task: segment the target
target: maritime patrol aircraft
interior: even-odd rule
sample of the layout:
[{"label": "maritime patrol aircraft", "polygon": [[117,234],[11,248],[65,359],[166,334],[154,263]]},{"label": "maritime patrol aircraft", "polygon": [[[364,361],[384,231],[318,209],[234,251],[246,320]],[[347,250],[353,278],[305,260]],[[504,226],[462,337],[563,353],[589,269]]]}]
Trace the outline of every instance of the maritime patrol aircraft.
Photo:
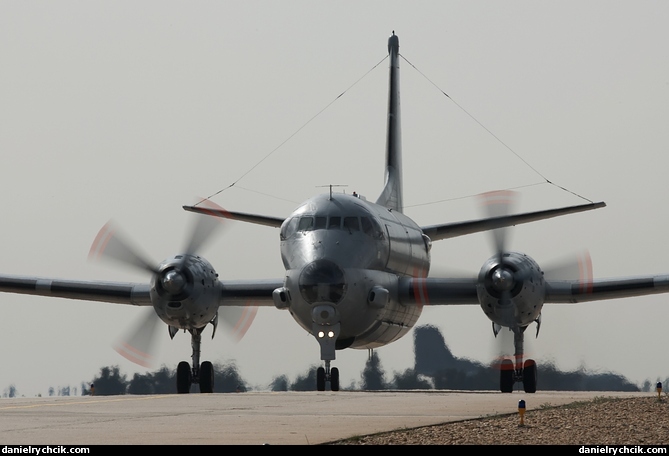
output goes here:
[{"label": "maritime patrol aircraft", "polygon": [[[510,215],[507,191],[487,195],[492,202],[490,216],[477,220],[421,226],[404,214],[403,195],[399,74],[399,37],[393,33],[388,40],[389,65],[389,91],[385,161],[385,186],[374,203],[359,195],[330,191],[307,200],[285,219],[225,210],[208,201],[183,208],[201,214],[184,251],[156,265],[147,260],[110,225],[103,227],[93,245],[91,253],[120,261],[152,274],[149,283],[112,283],[0,275],[0,291],[5,292],[153,307],[152,320],[165,322],[171,338],[180,330],[191,333],[192,362],[181,361],[177,368],[177,392],[187,394],[195,383],[203,394],[214,390],[214,371],[211,361],[200,362],[201,335],[210,323],[215,334],[219,320],[229,322],[242,332],[249,325],[257,306],[273,306],[287,311],[318,342],[322,364],[317,371],[316,390],[339,390],[339,370],[332,366],[338,349],[374,349],[400,339],[417,323],[424,305],[479,305],[491,321],[495,337],[503,327],[514,333],[514,358],[501,361],[500,391],[512,393],[515,383],[522,383],[524,391],[532,393],[537,390],[537,367],[533,359],[524,360],[524,331],[533,323],[540,327],[542,306],[547,303],[571,303],[669,292],[669,275],[605,279],[583,278],[551,280],[534,260],[525,253],[506,251],[504,227],[605,207],[602,202]],[[213,266],[197,253],[204,242],[211,237],[220,221],[219,217],[279,228],[281,256],[286,270],[283,278],[245,281],[220,279]],[[428,278],[432,242],[487,230],[495,234],[496,253],[485,262],[476,278]],[[118,351],[140,364],[146,354],[140,339],[150,330],[145,326]]]}]

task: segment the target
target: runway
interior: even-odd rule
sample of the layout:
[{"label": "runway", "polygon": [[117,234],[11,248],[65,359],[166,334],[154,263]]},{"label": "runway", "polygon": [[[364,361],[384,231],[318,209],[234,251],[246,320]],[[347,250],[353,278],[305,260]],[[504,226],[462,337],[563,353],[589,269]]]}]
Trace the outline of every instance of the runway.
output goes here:
[{"label": "runway", "polygon": [[519,400],[525,400],[527,409],[531,410],[547,405],[558,405],[600,397],[624,397],[647,396],[652,393],[592,392],[539,392],[535,394],[486,392],[432,391],[333,392],[251,392],[243,393],[137,396],[49,397],[0,399],[0,444],[32,445],[143,444],[201,444],[298,445],[319,444],[354,436],[508,413],[517,413]]}]

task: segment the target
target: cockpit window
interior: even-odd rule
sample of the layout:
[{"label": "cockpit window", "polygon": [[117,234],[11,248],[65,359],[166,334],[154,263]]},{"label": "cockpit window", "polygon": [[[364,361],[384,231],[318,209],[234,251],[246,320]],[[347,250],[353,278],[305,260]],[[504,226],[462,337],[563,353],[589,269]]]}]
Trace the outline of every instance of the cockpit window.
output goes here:
[{"label": "cockpit window", "polygon": [[328,229],[340,229],[341,227],[341,217],[335,217],[331,216],[329,219],[328,225]]},{"label": "cockpit window", "polygon": [[316,215],[315,220],[314,230],[324,229],[326,228],[327,218],[326,216],[317,216]]},{"label": "cockpit window", "polygon": [[285,240],[291,237],[295,234],[297,225],[300,218],[294,217],[287,222],[283,224],[280,234],[280,239]]},{"label": "cockpit window", "polygon": [[341,217],[343,216],[307,215],[294,217],[286,222],[282,227],[280,235],[282,240],[289,239],[297,232],[302,232],[327,229],[342,229],[351,234],[355,232],[361,232],[375,239],[383,239],[383,233],[378,223],[374,218],[363,216],[364,217],[351,216]]},{"label": "cockpit window", "polygon": [[300,218],[297,230],[300,231],[308,231],[313,229],[314,220],[313,216],[304,216]]},{"label": "cockpit window", "polygon": [[378,224],[374,219],[367,217],[361,217],[361,224],[362,230],[365,234],[370,236],[376,239],[381,239],[383,236],[382,232]]},{"label": "cockpit window", "polygon": [[360,230],[360,226],[358,217],[345,217],[344,220],[344,226],[343,224],[344,229],[349,231],[350,232],[358,231]]}]

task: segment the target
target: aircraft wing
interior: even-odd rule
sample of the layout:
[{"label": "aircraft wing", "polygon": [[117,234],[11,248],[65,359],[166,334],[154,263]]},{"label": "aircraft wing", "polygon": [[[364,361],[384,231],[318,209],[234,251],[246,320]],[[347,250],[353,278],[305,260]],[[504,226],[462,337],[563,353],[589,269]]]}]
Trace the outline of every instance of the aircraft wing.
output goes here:
[{"label": "aircraft wing", "polygon": [[285,219],[276,217],[265,216],[238,212],[233,212],[220,209],[215,209],[202,206],[183,206],[184,210],[197,213],[224,218],[252,223],[262,225],[280,228]]},{"label": "aircraft wing", "polygon": [[477,278],[465,279],[435,278],[405,278],[399,278],[398,290],[400,302],[405,305],[464,305],[479,304],[476,288],[478,282]]},{"label": "aircraft wing", "polygon": [[[0,292],[103,302],[141,306],[152,306],[148,284],[89,281],[81,281],[32,277],[0,275]],[[276,279],[270,280],[243,280],[221,281],[221,306],[273,306],[272,292],[283,285],[283,281]]]},{"label": "aircraft wing", "polygon": [[550,218],[573,213],[587,211],[604,207],[607,205],[603,202],[598,202],[547,210],[496,217],[444,224],[421,227],[422,231],[433,241],[440,240],[493,229],[521,224]]},{"label": "aircraft wing", "polygon": [[596,279],[588,282],[576,281],[547,281],[545,303],[573,303],[612,299],[656,294],[669,292],[669,275],[629,277],[609,279]]},{"label": "aircraft wing", "polygon": [[[575,280],[567,281],[547,281],[544,303],[550,304],[586,302],[649,295],[654,294],[669,293],[669,275],[647,276],[599,279],[585,282]],[[478,282],[477,278],[465,279],[433,278],[401,278],[399,282],[399,298],[403,305],[478,305],[477,286]]]},{"label": "aircraft wing", "polygon": [[93,301],[142,306],[152,305],[149,293],[149,284],[82,281],[66,280],[34,277],[6,276],[2,275],[0,279],[0,292],[23,294]]},{"label": "aircraft wing", "polygon": [[273,279],[269,280],[248,280],[222,281],[221,306],[274,306],[273,295],[274,290],[284,285],[283,281],[278,279]]}]

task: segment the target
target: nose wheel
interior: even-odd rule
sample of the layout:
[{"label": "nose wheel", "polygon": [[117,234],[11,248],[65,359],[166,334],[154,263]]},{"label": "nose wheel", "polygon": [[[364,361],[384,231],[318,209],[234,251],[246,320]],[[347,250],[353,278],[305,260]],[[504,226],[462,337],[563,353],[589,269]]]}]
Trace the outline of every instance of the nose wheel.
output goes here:
[{"label": "nose wheel", "polygon": [[326,387],[326,383],[329,382],[331,391],[339,391],[339,371],[337,367],[330,368],[330,360],[325,361],[326,367],[319,367],[317,370],[317,391],[325,391]]}]

